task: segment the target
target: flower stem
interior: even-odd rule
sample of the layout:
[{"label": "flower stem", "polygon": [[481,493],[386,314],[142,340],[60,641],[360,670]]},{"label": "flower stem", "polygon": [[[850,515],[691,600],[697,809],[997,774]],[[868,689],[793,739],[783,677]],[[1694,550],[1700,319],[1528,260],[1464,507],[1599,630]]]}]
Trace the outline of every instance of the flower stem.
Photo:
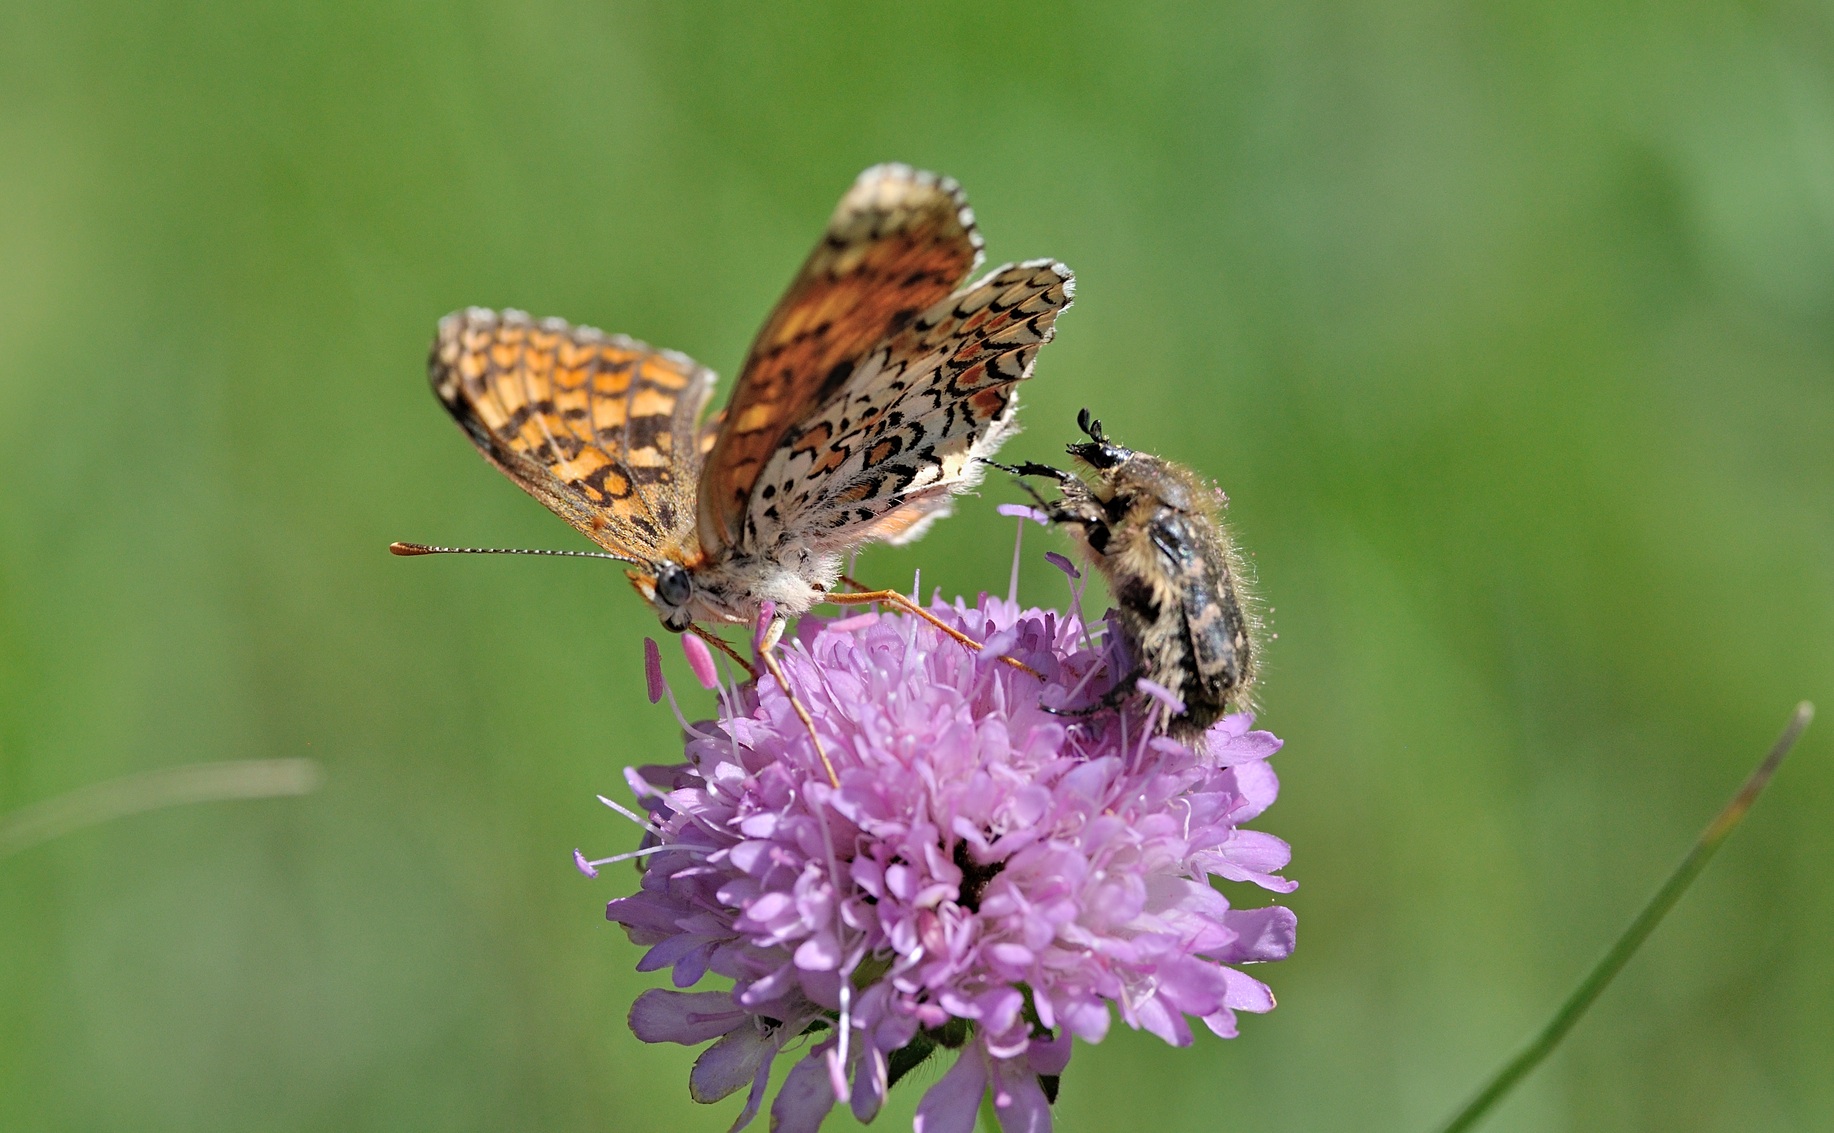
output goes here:
[{"label": "flower stem", "polygon": [[1472,1129],[1525,1077],[1545,1059],[1626,964],[1704,868],[1715,852],[1744,818],[1813,717],[1813,705],[1806,701],[1799,703],[1787,725],[1767,755],[1723,809],[1709,823],[1684,858],[1633,921],[1536,1036],[1502,1067],[1476,1095],[1441,1128],[1441,1133],[1463,1133]]}]

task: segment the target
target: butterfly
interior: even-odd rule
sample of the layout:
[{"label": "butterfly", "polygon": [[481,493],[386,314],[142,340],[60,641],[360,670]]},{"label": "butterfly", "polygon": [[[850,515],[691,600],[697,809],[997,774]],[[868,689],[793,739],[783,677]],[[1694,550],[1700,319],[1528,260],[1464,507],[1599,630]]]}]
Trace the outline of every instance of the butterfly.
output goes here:
[{"label": "butterfly", "polygon": [[[490,463],[613,557],[632,564],[626,575],[670,630],[753,620],[768,602],[782,618],[833,598],[844,556],[867,542],[912,540],[981,479],[983,463],[1012,431],[1016,393],[1075,293],[1070,269],[1049,258],[1004,265],[967,284],[984,255],[972,211],[954,180],[892,163],[865,170],[841,199],[822,236],[755,338],[724,410],[704,418],[715,374],[681,353],[555,319],[534,320],[518,310],[463,309],[440,321],[428,373],[438,399]],[[396,543],[397,554],[425,554],[448,549]]]}]

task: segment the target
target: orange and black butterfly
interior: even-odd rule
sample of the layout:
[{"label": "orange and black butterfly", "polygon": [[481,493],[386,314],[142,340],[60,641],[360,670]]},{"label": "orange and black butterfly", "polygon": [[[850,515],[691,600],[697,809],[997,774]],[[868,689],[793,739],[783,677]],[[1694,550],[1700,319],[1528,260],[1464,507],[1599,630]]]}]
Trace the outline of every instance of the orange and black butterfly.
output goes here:
[{"label": "orange and black butterfly", "polygon": [[[866,170],[840,201],[825,232],[754,341],[725,410],[703,421],[716,375],[688,357],[625,337],[513,311],[463,310],[441,320],[428,367],[434,392],[483,454],[512,480],[616,558],[633,564],[627,575],[669,628],[752,620],[766,600],[790,616],[828,598],[847,552],[869,541],[906,542],[946,511],[953,496],[973,487],[1013,424],[1016,391],[1073,295],[1072,273],[1052,259],[1009,264],[966,284],[983,255],[972,212],[954,181],[897,164]],[[398,554],[427,553],[439,549],[397,543]]]}]

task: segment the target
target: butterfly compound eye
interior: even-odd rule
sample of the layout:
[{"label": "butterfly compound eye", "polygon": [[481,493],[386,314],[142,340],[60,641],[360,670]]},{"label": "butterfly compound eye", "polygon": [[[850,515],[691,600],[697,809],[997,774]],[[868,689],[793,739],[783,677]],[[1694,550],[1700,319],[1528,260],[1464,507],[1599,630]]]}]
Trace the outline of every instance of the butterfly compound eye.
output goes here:
[{"label": "butterfly compound eye", "polygon": [[687,571],[672,563],[667,563],[658,571],[655,587],[657,597],[666,605],[673,607],[681,607],[687,603],[692,593],[692,582]]}]

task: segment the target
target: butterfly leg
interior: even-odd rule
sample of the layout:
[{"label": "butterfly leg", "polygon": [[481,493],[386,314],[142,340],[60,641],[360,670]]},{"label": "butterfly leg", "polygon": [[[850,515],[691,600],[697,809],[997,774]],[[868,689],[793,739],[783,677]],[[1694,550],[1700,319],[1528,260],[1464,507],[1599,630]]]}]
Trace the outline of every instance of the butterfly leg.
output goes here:
[{"label": "butterfly leg", "polygon": [[787,624],[783,618],[776,618],[766,630],[758,649],[758,657],[788,699],[793,711],[807,730],[815,750],[832,785],[839,788],[838,776],[820,738],[811,715],[795,692],[782,668],[775,658],[775,651]]},{"label": "butterfly leg", "polygon": [[[830,593],[821,598],[824,603],[841,606],[862,605],[883,602],[901,609],[926,621],[959,643],[977,652],[984,648],[983,644],[951,626],[901,592],[887,589],[839,594]],[[1018,659],[1002,655],[998,660],[1042,680],[1044,675]]]}]

